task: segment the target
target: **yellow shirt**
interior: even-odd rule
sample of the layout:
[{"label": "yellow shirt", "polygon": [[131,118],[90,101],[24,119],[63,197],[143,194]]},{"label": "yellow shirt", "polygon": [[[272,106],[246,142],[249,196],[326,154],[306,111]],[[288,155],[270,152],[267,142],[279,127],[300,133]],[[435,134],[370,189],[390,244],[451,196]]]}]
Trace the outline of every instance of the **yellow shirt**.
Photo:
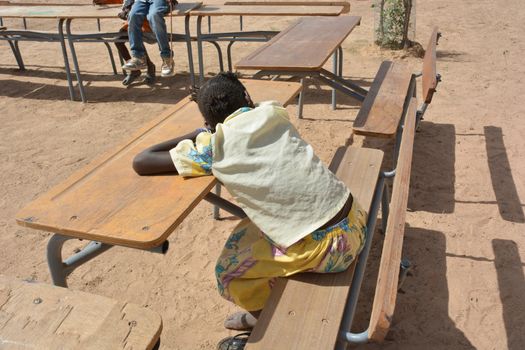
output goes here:
[{"label": "yellow shirt", "polygon": [[247,215],[265,234],[270,240],[280,247],[287,248],[323,225],[336,215],[344,205],[350,193],[346,187],[315,155],[311,146],[302,140],[294,126],[290,123],[286,110],[273,102],[266,102],[253,109],[242,108],[227,118],[224,123],[217,125],[215,135],[208,132],[198,134],[195,145],[191,140],[185,140],[178,144],[170,153],[179,174],[183,176],[198,176],[212,173],[227,189]]}]

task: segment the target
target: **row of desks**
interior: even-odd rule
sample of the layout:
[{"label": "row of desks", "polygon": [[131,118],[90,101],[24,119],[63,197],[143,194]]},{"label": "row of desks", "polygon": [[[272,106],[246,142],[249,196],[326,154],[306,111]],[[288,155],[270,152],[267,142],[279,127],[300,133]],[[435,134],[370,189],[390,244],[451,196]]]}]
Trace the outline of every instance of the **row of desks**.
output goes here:
[{"label": "row of desks", "polygon": [[[180,40],[186,42],[190,75],[190,85],[195,86],[193,59],[193,55],[191,47],[191,37],[189,21],[192,16],[197,17],[197,32],[199,63],[199,71],[202,82],[203,72],[202,41],[222,40],[219,36],[203,38],[201,23],[203,17],[226,16],[337,16],[348,11],[350,7],[344,2],[328,2],[318,1],[311,4],[294,0],[288,0],[281,2],[256,0],[255,4],[251,2],[233,2],[222,5],[203,5],[199,2],[191,3],[179,3],[170,16],[185,18],[185,33],[176,37]],[[0,18],[30,18],[53,19],[57,20],[57,33],[47,33],[49,41],[59,41],[61,44],[71,100],[75,98],[69,65],[68,54],[66,50],[66,41],[68,42],[69,50],[72,57],[81,98],[83,102],[87,101],[75,49],[74,43],[86,39],[104,42],[115,42],[123,39],[118,39],[119,33],[93,33],[87,36],[74,34],[71,30],[71,22],[76,19],[116,19],[119,11],[119,6],[35,5],[18,6],[13,4],[7,5],[0,4]],[[17,47],[11,43],[23,34],[19,31],[13,32],[8,29],[0,31],[0,37],[9,41],[16,58],[20,53]],[[227,41],[251,40],[245,38],[246,34],[242,32],[229,33]],[[267,36],[262,39],[267,41]],[[58,33],[58,40],[55,39]]]}]

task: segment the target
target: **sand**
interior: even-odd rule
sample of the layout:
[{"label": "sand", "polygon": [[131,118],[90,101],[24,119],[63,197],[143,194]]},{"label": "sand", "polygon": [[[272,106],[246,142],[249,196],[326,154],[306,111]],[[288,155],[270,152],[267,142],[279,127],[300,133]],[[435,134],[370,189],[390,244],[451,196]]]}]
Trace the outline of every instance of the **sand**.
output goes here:
[{"label": "sand", "polygon": [[[417,42],[426,43],[434,25],[438,25],[443,34],[438,47],[438,70],[444,78],[416,136],[408,215],[403,255],[412,261],[412,270],[399,293],[392,327],[385,344],[364,346],[359,348],[414,349],[522,349],[525,342],[525,217],[524,212],[525,184],[523,100],[525,69],[520,58],[525,48],[525,12],[519,0],[428,0],[417,2]],[[177,75],[171,79],[160,79],[155,87],[139,86],[124,88],[120,83],[122,76],[113,76],[103,44],[76,45],[90,103],[69,102],[59,44],[21,43],[21,48],[28,70],[20,73],[7,44],[0,41],[0,149],[1,153],[0,194],[0,273],[8,276],[50,283],[45,257],[45,247],[50,234],[19,227],[13,219],[19,209],[130,135],[133,131],[188,94],[188,69],[184,44],[175,44]],[[223,329],[222,322],[227,314],[238,309],[217,295],[214,278],[214,263],[225,239],[237,220],[213,221],[210,204],[202,202],[170,236],[171,249],[164,255],[116,247],[75,271],[69,279],[70,288],[98,294],[142,305],[160,313],[164,322],[161,349],[213,349],[220,339],[233,333]],[[339,145],[361,143],[360,138],[351,138],[351,127],[359,106],[353,99],[339,95],[337,111],[330,110],[330,90],[310,80],[303,121],[295,117],[295,104],[288,108],[297,127],[323,160],[328,162]],[[351,14],[364,16],[361,24],[344,43],[345,58],[344,75],[370,82],[382,60],[389,58],[403,60],[415,71],[420,70],[421,60],[402,53],[380,50],[373,46],[373,11],[370,1],[353,1]],[[362,331],[367,324],[380,244],[375,243],[354,331]],[[281,29],[286,27],[294,18],[245,18],[246,29]],[[212,21],[214,30],[233,30],[237,28],[237,20],[223,18]],[[206,72],[218,72],[217,61],[212,47],[206,46]],[[234,60],[240,59],[260,44],[236,44],[234,48]],[[28,20],[30,28],[55,29],[54,21]],[[75,30],[95,30],[95,21],[78,21]],[[82,242],[72,242],[64,249],[68,255],[81,246]],[[157,68],[160,64],[156,46],[148,46]],[[115,21],[103,21],[103,29],[119,27]],[[20,21],[6,20],[8,26],[21,25]],[[175,30],[182,30],[181,20],[175,20]]]}]

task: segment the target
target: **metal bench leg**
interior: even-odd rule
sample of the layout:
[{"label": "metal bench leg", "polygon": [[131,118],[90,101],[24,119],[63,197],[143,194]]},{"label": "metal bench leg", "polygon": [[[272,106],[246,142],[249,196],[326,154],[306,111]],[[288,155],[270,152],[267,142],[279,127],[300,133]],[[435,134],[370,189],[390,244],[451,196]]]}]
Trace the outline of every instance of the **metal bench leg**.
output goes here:
[{"label": "metal bench leg", "polygon": [[[336,50],[333,54],[333,72],[336,76],[338,73],[338,53]],[[336,108],[336,89],[332,87],[332,110],[335,110]]]},{"label": "metal bench leg", "polygon": [[59,19],[58,24],[58,29],[61,46],[64,60],[64,63],[66,74],[67,79],[70,98],[73,102],[75,99],[74,91],[72,81],[70,68],[69,63],[69,61],[66,48],[64,35],[63,30],[63,24],[65,19]]},{"label": "metal bench leg", "polygon": [[218,54],[219,67],[221,72],[225,71],[224,70],[223,56],[221,48],[219,44],[215,41],[212,41],[210,40],[206,42],[208,42],[215,46],[216,49]]},{"label": "metal bench leg", "polygon": [[10,46],[16,61],[19,67],[20,72],[25,70],[25,66],[18,46],[18,41],[14,41],[8,40],[8,43]]},{"label": "metal bench leg", "polygon": [[195,85],[195,76],[193,59],[193,55],[191,42],[190,25],[190,16],[186,14],[185,19],[185,38],[187,50],[188,58],[188,63],[190,75],[190,86],[192,89]]},{"label": "metal bench leg", "polygon": [[62,258],[62,249],[64,242],[72,238],[56,234],[51,237],[48,243],[47,250],[47,256],[48,264],[53,283],[54,285],[67,288],[67,277],[74,269],[104,252],[113,246],[97,242],[91,242],[79,252],[75,254],[63,261]]},{"label": "metal bench leg", "polygon": [[[217,220],[220,218],[219,207],[217,204],[214,204],[213,215],[214,219]],[[215,187],[215,195],[219,197],[220,197],[221,193],[221,184],[219,183],[217,183]]]},{"label": "metal bench leg", "polygon": [[303,103],[305,86],[304,81],[305,78],[301,78],[300,83],[301,83],[301,87],[298,98],[298,118],[301,119],[302,119],[303,115]]},{"label": "metal bench leg", "polygon": [[[233,41],[230,41],[227,47],[227,56],[228,66],[228,70],[231,71],[233,70],[232,61],[231,48],[235,41],[231,40]],[[242,19],[242,16],[241,17]]]},{"label": "metal bench leg", "polygon": [[111,48],[108,42],[103,42],[105,45],[108,51],[108,53],[112,67],[114,75],[118,75],[117,69],[115,63],[114,56]]},{"label": "metal bench leg", "polygon": [[66,22],[66,31],[68,39],[70,50],[72,56],[75,69],[75,72],[80,93],[82,102],[87,102],[86,96],[85,95],[83,83],[79,67],[73,40],[71,32],[71,23],[72,19],[67,19]]},{"label": "metal bench leg", "polygon": [[[198,50],[199,72],[199,87],[200,85],[201,87],[204,82],[204,70],[203,59],[203,55],[202,34],[201,28],[202,22],[202,16],[198,16],[197,19],[197,44]],[[208,19],[210,18],[209,16]]]}]

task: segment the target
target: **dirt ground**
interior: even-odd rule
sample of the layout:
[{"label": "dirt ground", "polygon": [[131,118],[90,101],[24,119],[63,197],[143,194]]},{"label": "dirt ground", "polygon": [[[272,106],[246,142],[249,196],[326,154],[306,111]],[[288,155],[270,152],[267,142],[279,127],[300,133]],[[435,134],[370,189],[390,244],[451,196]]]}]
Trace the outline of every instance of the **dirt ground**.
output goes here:
[{"label": "dirt ground", "polygon": [[[417,2],[416,40],[425,44],[435,24],[443,34],[438,47],[438,70],[444,78],[416,136],[409,205],[403,255],[411,260],[413,268],[398,297],[393,325],[385,343],[358,348],[415,349],[523,349],[525,342],[525,217],[524,213],[525,183],[523,97],[525,69],[520,58],[525,50],[525,11],[520,0],[430,0]],[[0,42],[0,158],[0,273],[8,276],[51,283],[44,252],[50,234],[19,227],[13,218],[19,209],[124,139],[141,126],[188,94],[188,67],[184,43],[175,43],[177,76],[159,80],[155,86],[137,85],[125,89],[112,71],[103,44],[76,45],[90,103],[70,102],[59,44],[20,43],[27,70],[21,73],[6,42]],[[71,288],[131,302],[159,311],[164,321],[161,349],[213,349],[220,339],[233,333],[222,328],[223,318],[237,308],[217,295],[214,277],[214,264],[226,237],[237,221],[233,220],[214,221],[210,205],[202,202],[170,236],[171,247],[166,255],[116,247],[75,271],[68,280]],[[330,110],[330,89],[309,80],[303,121],[295,117],[295,104],[288,108],[295,124],[323,160],[328,162],[339,145],[361,141],[350,137],[352,124],[360,104],[339,94],[337,111]],[[371,1],[352,1],[351,15],[362,15],[362,23],[344,43],[344,76],[370,82],[382,60],[392,58],[404,61],[415,71],[421,70],[421,59],[373,47],[373,10]],[[375,280],[379,242],[375,242],[354,331],[366,328]],[[295,18],[244,18],[246,29],[283,29]],[[220,18],[212,20],[213,31],[237,30],[237,19]],[[218,72],[214,48],[205,46],[206,72]],[[260,44],[235,44],[234,61],[240,59]],[[30,28],[54,30],[54,21],[28,20]],[[74,30],[96,30],[95,21],[77,21]],[[160,67],[157,46],[147,47],[155,63]],[[102,29],[118,29],[119,22],[103,20]],[[66,245],[67,254],[83,245],[79,241]],[[174,19],[174,30],[182,32],[182,20]],[[21,26],[20,21],[5,20],[5,26]]]}]

